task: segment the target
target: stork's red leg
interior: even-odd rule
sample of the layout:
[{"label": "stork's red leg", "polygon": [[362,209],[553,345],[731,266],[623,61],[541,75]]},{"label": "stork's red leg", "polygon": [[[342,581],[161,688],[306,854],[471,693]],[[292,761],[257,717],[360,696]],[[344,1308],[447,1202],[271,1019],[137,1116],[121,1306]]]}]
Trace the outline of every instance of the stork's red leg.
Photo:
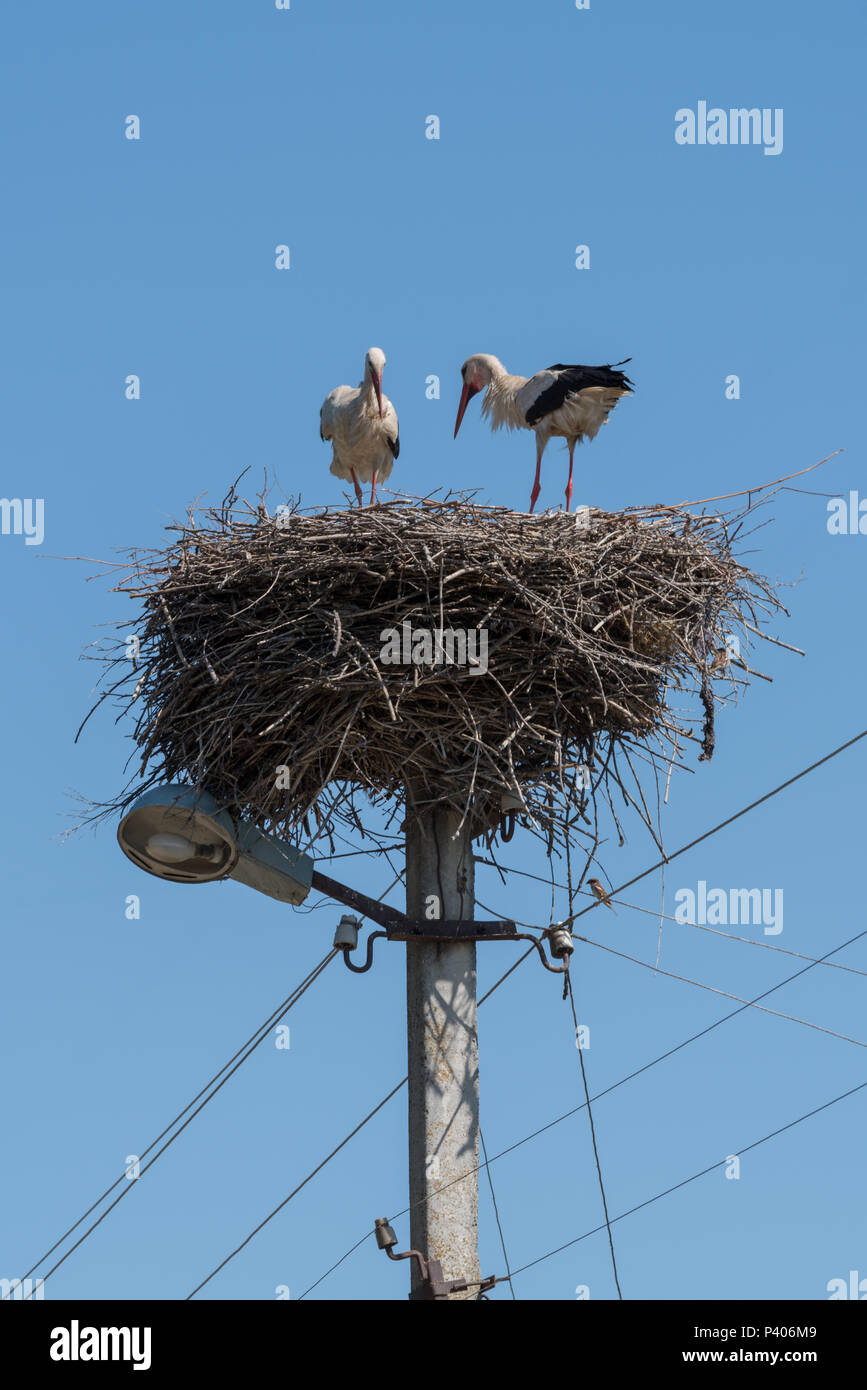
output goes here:
[{"label": "stork's red leg", "polygon": [[351,479],[354,485],[356,495],[359,506],[363,505],[363,495],[356,475],[354,469],[350,468]]},{"label": "stork's red leg", "polygon": [[575,440],[569,440],[569,471],[567,485],[565,493],[567,505],[566,509],[567,513],[570,511],[573,488],[573,457],[575,444]]},{"label": "stork's red leg", "polygon": [[540,489],[540,477],[541,463],[544,446],[537,438],[537,454],[535,478],[531,495],[529,512],[533,513],[536,501],[539,495]]},{"label": "stork's red leg", "polygon": [[375,500],[377,477],[377,472],[374,470],[372,478],[371,501],[371,505],[375,505]]}]

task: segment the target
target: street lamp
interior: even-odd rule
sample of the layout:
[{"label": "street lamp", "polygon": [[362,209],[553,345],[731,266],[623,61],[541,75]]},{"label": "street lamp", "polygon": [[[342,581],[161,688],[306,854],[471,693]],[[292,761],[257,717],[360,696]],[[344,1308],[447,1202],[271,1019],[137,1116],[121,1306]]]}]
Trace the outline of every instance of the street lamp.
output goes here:
[{"label": "street lamp", "polygon": [[121,820],[117,834],[119,846],[132,862],[151,874],[175,883],[200,883],[231,878],[280,901],[296,905],[302,903],[310,891],[313,877],[313,859],[245,822],[235,822],[227,812],[219,810],[209,793],[182,786],[170,785],[151,789],[142,795]]}]

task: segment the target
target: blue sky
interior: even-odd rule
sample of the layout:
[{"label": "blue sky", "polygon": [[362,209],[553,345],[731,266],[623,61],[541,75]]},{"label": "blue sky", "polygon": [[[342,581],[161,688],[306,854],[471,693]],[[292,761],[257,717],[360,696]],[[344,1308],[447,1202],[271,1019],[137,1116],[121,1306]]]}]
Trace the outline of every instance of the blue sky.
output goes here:
[{"label": "blue sky", "polygon": [[[829,536],[824,493],[865,494],[863,409],[864,9],[848,0],[732,0],[724,6],[621,0],[409,4],[251,0],[133,6],[48,2],[3,13],[0,88],[6,214],[0,229],[2,494],[45,501],[44,543],[1,535],[4,762],[0,1278],[22,1273],[148,1143],[326,952],[340,909],[295,913],[231,883],[188,891],[140,875],[117,851],[111,826],[62,841],[78,794],[106,800],[120,788],[131,744],[105,707],[73,745],[98,670],[80,654],[132,614],[99,571],[126,548],[154,546],[195,497],[217,502],[243,467],[312,505],[341,500],[318,434],[318,405],[333,385],[357,382],[370,344],[389,354],[384,384],[400,415],[402,451],[391,482],[411,493],[477,487],[481,499],[526,508],[535,457],[530,435],[491,435],[472,405],[456,444],[451,437],[464,357],[488,350],[525,375],[553,361],[610,362],[629,356],[637,392],[576,461],[575,500],[612,508],[717,495],[800,470],[842,447],[846,452],[775,500],[748,562],[788,586],[778,635],[808,655],[762,649],[763,680],[720,718],[715,760],[676,780],[662,823],[667,848],[677,847],[857,732],[864,723],[861,611],[867,536]],[[184,1297],[404,1074],[403,948],[390,946],[360,979],[335,962],[292,1013],[289,1052],[266,1043],[45,1288],[49,1297]],[[614,1226],[624,1296],[825,1298],[827,1281],[867,1267],[863,1218],[863,1092],[746,1156],[736,1182],[715,1173]],[[611,1214],[631,1207],[866,1079],[863,1048],[752,1009],[597,1103],[595,1119]],[[864,742],[670,866],[665,896],[699,883],[784,890],[784,932],[756,939],[816,957],[862,930]],[[213,1281],[202,1296],[269,1300],[282,1284],[296,1297],[374,1223],[407,1205],[403,1092]],[[577,1055],[556,981],[527,962],[481,1011],[482,1129],[493,1154],[581,1101]],[[586,946],[573,967],[592,1091],[601,1090],[735,1007],[726,1000]],[[516,1268],[598,1224],[600,1205],[585,1115],[579,1114],[492,1166],[509,1257]],[[663,967],[749,999],[798,968],[800,961],[666,923]],[[784,109],[784,150],[677,145],[674,112],[699,103]],[[864,1042],[864,977],[817,966],[768,1004]],[[610,1298],[614,1292],[604,1231],[517,1278],[519,1298]],[[368,1243],[317,1289],[314,1298],[404,1298],[405,1277]],[[480,869],[477,895],[497,910],[544,925],[549,905],[542,885]],[[624,908],[587,934],[652,962],[656,919]],[[656,859],[649,836],[633,822],[623,849],[610,840],[603,868],[619,884]],[[561,504],[566,455],[554,444],[545,456],[540,507]],[[486,1184],[481,1183],[483,1272],[504,1270]],[[386,886],[385,866],[356,857],[333,866],[374,896]],[[481,991],[512,963],[511,947],[480,947]],[[517,835],[506,862],[545,875],[537,842]],[[659,875],[633,888],[627,900],[659,910]],[[834,959],[867,971],[864,941]],[[127,115],[140,116],[141,140],[123,138]],[[123,915],[128,894],[141,895],[140,921]],[[590,270],[574,269],[576,245],[590,246]],[[292,268],[274,269],[275,246],[286,243]],[[141,400],[123,396],[130,373],[141,377]],[[424,138],[428,115],[440,116],[441,139]],[[741,399],[725,398],[728,375],[740,377]],[[429,375],[441,377],[441,399],[426,398]]]}]

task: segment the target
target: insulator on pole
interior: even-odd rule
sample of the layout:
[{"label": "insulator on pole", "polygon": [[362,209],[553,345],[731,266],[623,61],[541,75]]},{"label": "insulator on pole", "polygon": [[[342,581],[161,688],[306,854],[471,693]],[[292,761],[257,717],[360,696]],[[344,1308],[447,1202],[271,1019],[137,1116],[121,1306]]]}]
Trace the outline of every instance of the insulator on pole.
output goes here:
[{"label": "insulator on pole", "polygon": [[336,929],[333,943],[334,947],[354,950],[358,944],[359,924],[358,918],[349,914],[343,914]]},{"label": "insulator on pole", "polygon": [[397,1237],[387,1218],[377,1218],[375,1221],[375,1235],[377,1243],[379,1249],[388,1249],[394,1246],[398,1243]]},{"label": "insulator on pole", "polygon": [[570,956],[574,951],[574,944],[571,931],[566,926],[559,926],[549,930],[549,937],[551,954],[558,959]]}]

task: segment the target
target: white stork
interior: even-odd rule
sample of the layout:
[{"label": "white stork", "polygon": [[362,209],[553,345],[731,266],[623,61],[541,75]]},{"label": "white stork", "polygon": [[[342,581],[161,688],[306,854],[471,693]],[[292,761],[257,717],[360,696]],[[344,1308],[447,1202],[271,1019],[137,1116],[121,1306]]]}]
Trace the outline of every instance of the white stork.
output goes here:
[{"label": "white stork", "polygon": [[498,358],[490,354],[476,354],[466,360],[461,369],[463,385],[454,434],[456,438],[468,402],[478,392],[487,388],[482,408],[483,415],[490,416],[492,430],[504,427],[534,429],[536,436],[536,471],[529,509],[532,514],[539,493],[541,461],[546,444],[551,437],[565,437],[569,450],[569,474],[566,490],[567,512],[571,507],[574,446],[585,438],[592,439],[622,396],[631,394],[633,382],[616,368],[625,364],[593,366],[556,364],[528,378],[509,374]]},{"label": "white stork", "polygon": [[326,398],[320,410],[320,439],[332,441],[333,451],[330,472],[341,479],[352,479],[358,503],[362,504],[361,482],[371,482],[371,505],[375,502],[376,480],[388,478],[399,453],[398,419],[392,404],[382,392],[382,373],[386,360],[384,352],[376,346],[366,352],[364,378],[357,388],[342,385],[334,389]]}]

